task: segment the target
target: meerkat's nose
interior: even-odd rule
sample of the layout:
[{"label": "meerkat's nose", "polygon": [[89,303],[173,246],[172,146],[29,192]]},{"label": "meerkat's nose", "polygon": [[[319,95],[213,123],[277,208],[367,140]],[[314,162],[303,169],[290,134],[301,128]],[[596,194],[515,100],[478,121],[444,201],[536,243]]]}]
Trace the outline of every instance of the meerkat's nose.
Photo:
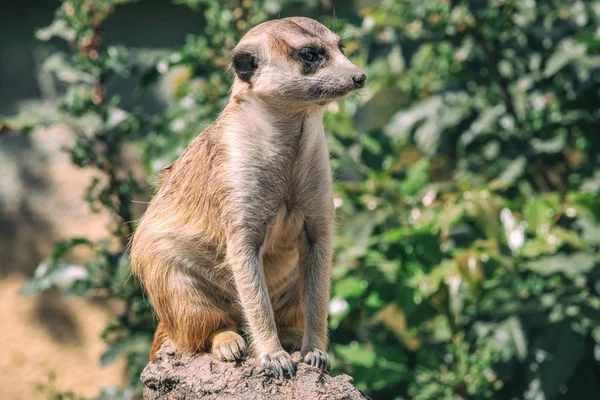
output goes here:
[{"label": "meerkat's nose", "polygon": [[366,74],[363,72],[360,72],[353,74],[352,78],[354,83],[355,88],[361,88],[364,86],[366,79]]}]

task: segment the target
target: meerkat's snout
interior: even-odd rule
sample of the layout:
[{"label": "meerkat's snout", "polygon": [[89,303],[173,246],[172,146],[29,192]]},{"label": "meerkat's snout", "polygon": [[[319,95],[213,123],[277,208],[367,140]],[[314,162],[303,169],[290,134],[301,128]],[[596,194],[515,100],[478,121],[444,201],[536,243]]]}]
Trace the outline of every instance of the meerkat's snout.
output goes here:
[{"label": "meerkat's snout", "polygon": [[354,83],[354,87],[358,89],[364,87],[364,86],[366,79],[366,75],[364,72],[360,71],[352,75],[352,79]]},{"label": "meerkat's snout", "polygon": [[232,62],[239,83],[245,83],[249,90],[262,97],[298,104],[323,104],[346,97],[353,91],[364,87],[366,80],[366,74],[350,61],[344,53],[341,38],[323,25],[313,19],[297,17],[270,21],[257,26],[251,30],[243,37],[233,53]]}]

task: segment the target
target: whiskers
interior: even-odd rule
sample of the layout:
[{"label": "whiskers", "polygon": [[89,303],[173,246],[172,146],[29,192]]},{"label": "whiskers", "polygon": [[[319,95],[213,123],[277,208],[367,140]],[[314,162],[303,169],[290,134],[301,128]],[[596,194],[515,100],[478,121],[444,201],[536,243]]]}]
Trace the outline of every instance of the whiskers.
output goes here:
[{"label": "whiskers", "polygon": [[361,89],[353,91],[350,95],[352,97],[356,99],[360,106],[364,106],[368,100],[372,97],[372,90],[369,89],[371,88],[366,87]]}]

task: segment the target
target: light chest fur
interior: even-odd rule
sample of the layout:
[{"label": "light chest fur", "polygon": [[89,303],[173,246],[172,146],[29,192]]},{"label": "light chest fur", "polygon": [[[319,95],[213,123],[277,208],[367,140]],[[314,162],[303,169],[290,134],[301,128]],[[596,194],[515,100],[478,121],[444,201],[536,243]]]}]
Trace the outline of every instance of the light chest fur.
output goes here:
[{"label": "light chest fur", "polygon": [[262,259],[266,282],[272,296],[287,289],[288,285],[297,282],[298,253],[299,241],[304,240],[304,223],[306,215],[314,215],[313,211],[316,207],[322,212],[332,206],[331,179],[329,156],[322,121],[322,109],[308,110],[283,118],[272,112],[268,112],[260,102],[251,100],[240,103],[235,113],[235,122],[227,126],[224,133],[224,143],[229,158],[225,168],[231,193],[231,205],[238,210],[235,223],[242,229],[252,225],[257,221],[269,221],[262,247]]}]

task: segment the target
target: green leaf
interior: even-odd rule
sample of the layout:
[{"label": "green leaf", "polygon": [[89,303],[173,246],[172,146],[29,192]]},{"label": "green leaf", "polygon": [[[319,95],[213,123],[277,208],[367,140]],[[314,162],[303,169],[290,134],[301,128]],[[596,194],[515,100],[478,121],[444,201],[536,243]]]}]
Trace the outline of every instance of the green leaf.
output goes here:
[{"label": "green leaf", "polygon": [[498,324],[494,332],[493,346],[500,351],[501,356],[504,362],[509,362],[513,357],[520,361],[524,361],[528,354],[528,345],[526,333],[519,319],[515,317],[511,317]]},{"label": "green leaf", "polygon": [[490,187],[496,190],[508,188],[514,184],[516,180],[522,176],[525,170],[527,164],[527,160],[525,156],[520,156],[508,163],[502,172],[495,180],[490,183]]},{"label": "green leaf", "polygon": [[53,250],[52,257],[55,261],[56,260],[60,259],[67,255],[67,253],[74,249],[75,247],[83,245],[92,246],[93,244],[89,239],[81,237],[76,237],[70,239],[61,241],[56,243]]},{"label": "green leaf", "polygon": [[412,165],[407,168],[407,174],[406,178],[400,184],[400,189],[403,194],[410,195],[414,195],[428,184],[428,176],[430,165],[429,160],[425,158],[421,158],[418,162]]},{"label": "green leaf", "polygon": [[523,246],[520,250],[520,255],[527,258],[536,258],[542,255],[551,254],[555,253],[558,248],[560,243],[557,241],[553,243],[549,242],[548,237],[537,237],[533,239],[526,241]]},{"label": "green leaf", "polygon": [[383,233],[383,237],[386,242],[389,243],[397,243],[404,239],[405,238],[411,235],[411,231],[405,228],[396,228],[394,229],[390,229]]},{"label": "green leaf", "polygon": [[45,291],[50,289],[57,288],[66,291],[72,287],[78,281],[84,280],[88,277],[88,273],[87,269],[81,266],[70,264],[61,259],[57,261],[48,261],[40,263],[35,272],[35,276],[28,282],[24,286],[21,290],[20,294],[26,296]]},{"label": "green leaf", "polygon": [[365,367],[369,367],[369,368],[374,366],[377,358],[376,354],[373,350],[366,347],[358,344],[357,342],[354,342],[349,345],[334,345],[334,351],[347,363],[353,365]]},{"label": "green leaf", "polygon": [[554,154],[558,153],[563,150],[565,145],[566,135],[562,134],[558,134],[550,139],[544,140],[537,138],[533,138],[531,142],[531,146],[536,154]]},{"label": "green leaf", "polygon": [[37,38],[44,41],[47,41],[54,37],[59,37],[69,42],[71,42],[75,40],[77,36],[77,32],[73,29],[67,25],[66,21],[61,19],[55,19],[51,24],[51,25],[45,28],[39,29],[36,33]]},{"label": "green leaf", "polygon": [[592,220],[593,219],[583,217],[578,219],[576,224],[582,231],[581,238],[587,243],[591,245],[600,245],[600,224]]},{"label": "green leaf", "polygon": [[4,129],[28,133],[37,128],[42,128],[60,122],[64,117],[59,110],[56,103],[47,101],[23,101],[18,104],[18,113],[7,117],[0,117],[0,132]]},{"label": "green leaf", "polygon": [[393,116],[390,122],[385,129],[386,133],[391,136],[400,136],[404,134],[418,122],[427,117],[435,114],[441,105],[441,98],[432,98],[432,99],[423,103],[415,105],[414,107],[408,110],[404,110],[399,112]]},{"label": "green leaf", "polygon": [[463,203],[458,204],[453,202],[447,202],[441,212],[438,215],[439,218],[438,223],[442,229],[446,229],[460,223],[464,217],[465,213],[465,207]]},{"label": "green leaf", "polygon": [[551,229],[549,233],[549,237],[554,237],[558,238],[560,243],[563,243],[577,249],[583,249],[587,248],[587,245],[583,239],[574,231],[570,230],[557,226]]},{"label": "green leaf", "polygon": [[585,45],[577,43],[565,38],[555,52],[548,58],[543,74],[546,78],[554,75],[561,70],[567,65],[574,60],[584,57],[586,53],[586,49]]},{"label": "green leaf", "polygon": [[558,207],[558,198],[555,196],[554,198],[544,197],[538,197],[530,199],[525,206],[523,212],[523,216],[524,220],[527,224],[528,231],[539,234],[543,232],[548,232],[552,223],[556,208]]},{"label": "green leaf", "polygon": [[460,274],[457,264],[454,260],[444,260],[427,274],[420,274],[416,276],[409,281],[410,286],[422,292],[424,296],[429,296],[437,291],[446,278],[450,277],[454,277],[459,280]]},{"label": "green leaf", "polygon": [[69,84],[84,83],[91,85],[96,81],[93,75],[78,68],[70,63],[65,55],[60,53],[56,53],[45,60],[42,69],[45,72],[49,72],[56,75],[56,77],[61,81]]},{"label": "green leaf", "polygon": [[559,329],[548,330],[548,334],[553,334],[554,342],[548,350],[551,358],[551,362],[542,363],[540,366],[542,389],[547,399],[552,399],[559,393],[559,389],[567,382],[578,365],[586,355],[586,350],[585,339],[578,334],[572,331],[566,323]]},{"label": "green leaf", "polygon": [[377,292],[370,292],[365,301],[365,304],[369,307],[376,309],[380,309],[384,307],[386,303],[380,296]]},{"label": "green leaf", "polygon": [[596,170],[593,175],[583,180],[580,188],[581,191],[596,195],[600,193],[600,170]]},{"label": "green leaf", "polygon": [[367,286],[367,282],[354,277],[347,277],[335,283],[334,289],[335,297],[340,297],[346,299],[354,298],[359,297],[366,291]]},{"label": "green leaf", "polygon": [[600,260],[600,256],[593,254],[589,254],[581,252],[577,252],[569,255],[565,254],[560,254],[544,257],[534,261],[529,262],[525,264],[526,268],[543,276],[549,276],[554,274],[561,273],[568,277],[572,278],[578,275],[589,272],[593,269]]}]

